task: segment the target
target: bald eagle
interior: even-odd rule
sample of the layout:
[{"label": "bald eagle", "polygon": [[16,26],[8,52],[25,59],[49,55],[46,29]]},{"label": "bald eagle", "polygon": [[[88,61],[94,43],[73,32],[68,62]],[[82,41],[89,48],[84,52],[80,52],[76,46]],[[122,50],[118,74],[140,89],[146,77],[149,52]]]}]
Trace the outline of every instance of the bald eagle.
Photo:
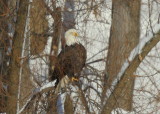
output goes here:
[{"label": "bald eagle", "polygon": [[65,34],[65,40],[66,44],[65,46],[59,54],[57,58],[56,64],[51,78],[52,81],[56,79],[57,79],[56,85],[58,89],[58,91],[71,81],[71,82],[76,81],[78,81],[80,74],[80,73],[85,65],[86,59],[86,50],[84,46],[79,42],[78,35],[77,31],[74,29],[69,29]]}]

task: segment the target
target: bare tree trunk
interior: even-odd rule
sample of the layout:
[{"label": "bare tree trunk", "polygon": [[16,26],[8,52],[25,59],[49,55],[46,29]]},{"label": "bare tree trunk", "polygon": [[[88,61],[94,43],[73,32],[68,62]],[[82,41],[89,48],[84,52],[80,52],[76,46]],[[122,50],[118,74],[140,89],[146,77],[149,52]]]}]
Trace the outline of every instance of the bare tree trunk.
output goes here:
[{"label": "bare tree trunk", "polygon": [[[106,87],[107,89],[112,86],[112,83],[115,78],[120,71],[123,64],[128,57],[133,48],[138,44],[140,32],[140,8],[141,2],[140,0],[136,1],[136,0],[131,1],[127,0],[112,0],[112,23],[110,36],[109,49],[106,67],[108,75],[109,76],[107,82]],[[130,78],[125,79],[119,83],[126,86],[123,88],[118,92],[116,93],[119,95],[111,94],[116,97],[108,102],[107,100],[107,104],[112,104],[112,100],[116,100],[116,104],[112,105],[108,107],[105,106],[105,108],[102,113],[105,113],[110,114],[113,109],[117,107],[122,108],[126,110],[132,110],[132,101],[134,82],[135,78],[131,75]]]},{"label": "bare tree trunk", "polygon": [[54,20],[54,24],[53,28],[54,32],[52,41],[50,55],[51,55],[50,58],[50,71],[49,76],[51,76],[53,72],[56,60],[57,59],[53,59],[57,57],[58,53],[58,49],[60,40],[61,40],[61,36],[62,22],[61,17],[62,17],[61,13],[61,9],[62,8],[58,7],[54,9],[54,18],[53,16]]},{"label": "bare tree trunk", "polygon": [[[45,7],[44,9],[44,6],[41,0],[34,0],[31,5],[30,16],[30,25],[31,31],[30,29],[31,34],[30,38],[31,44],[31,51],[30,49],[31,55],[35,55],[41,53],[45,48],[48,38],[43,36],[44,33],[46,33],[48,29],[48,21],[46,17],[47,11]],[[41,34],[43,35],[35,35],[37,34]],[[40,9],[42,10],[39,10]]]},{"label": "bare tree trunk", "polygon": [[7,62],[10,54],[8,50],[8,49],[10,46],[10,37],[8,35],[8,30],[9,32],[8,28],[9,16],[8,17],[9,12],[8,1],[6,0],[0,0],[0,76],[1,74],[0,79],[3,78],[5,78],[4,75],[7,75]]},{"label": "bare tree trunk", "polygon": [[66,97],[64,105],[65,114],[74,114],[73,109],[74,109],[73,106],[72,100],[69,95],[66,95]]},{"label": "bare tree trunk", "polygon": [[9,60],[9,55],[8,57],[9,53],[8,50],[9,46],[10,42],[9,44],[8,28],[8,19],[9,21],[8,12],[9,14],[8,1],[6,0],[0,0],[0,113],[5,112],[6,110],[6,94],[7,92],[5,88],[3,87],[6,86],[6,81],[7,81],[6,77],[8,74],[8,68],[7,63]]},{"label": "bare tree trunk", "polygon": [[17,14],[17,20],[16,24],[15,33],[13,40],[13,44],[12,57],[10,69],[10,73],[8,79],[9,79],[8,86],[8,91],[9,93],[7,107],[7,113],[10,114],[16,114],[17,106],[18,86],[20,82],[19,81],[19,73],[21,65],[20,63],[20,59],[22,50],[22,46],[24,38],[24,34],[25,28],[26,20],[28,9],[28,0],[20,0],[19,3],[19,8]]}]

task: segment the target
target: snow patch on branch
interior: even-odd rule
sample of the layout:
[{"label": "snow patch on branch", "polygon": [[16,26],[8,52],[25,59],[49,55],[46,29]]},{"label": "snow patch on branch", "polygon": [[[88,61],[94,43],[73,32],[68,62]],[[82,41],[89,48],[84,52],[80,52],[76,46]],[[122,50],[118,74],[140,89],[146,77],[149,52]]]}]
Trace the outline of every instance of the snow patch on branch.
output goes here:
[{"label": "snow patch on branch", "polygon": [[144,46],[153,38],[154,34],[155,33],[159,33],[158,32],[160,29],[160,24],[156,24],[154,27],[154,32],[153,34],[152,31],[149,32],[147,36],[145,36],[142,38],[141,39],[139,42],[139,43],[132,51],[129,57],[128,58],[129,61],[132,61],[135,57],[136,55],[141,53]]},{"label": "snow patch on branch", "polygon": [[56,80],[53,81],[43,85],[40,89],[39,91],[41,92],[42,91],[47,88],[54,87],[56,82]]},{"label": "snow patch on branch", "polygon": [[22,110],[18,110],[20,111],[16,113],[18,114],[21,114],[31,101],[31,99],[34,97],[30,97],[26,102],[26,104],[20,109]]}]

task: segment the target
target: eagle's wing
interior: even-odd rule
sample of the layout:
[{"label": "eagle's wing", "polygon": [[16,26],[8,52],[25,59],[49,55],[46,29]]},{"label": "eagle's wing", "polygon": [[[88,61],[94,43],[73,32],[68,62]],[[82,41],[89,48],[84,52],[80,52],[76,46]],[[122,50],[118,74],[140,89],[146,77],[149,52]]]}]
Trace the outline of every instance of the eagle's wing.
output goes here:
[{"label": "eagle's wing", "polygon": [[68,46],[63,50],[62,51],[59,55],[58,58],[58,62],[61,67],[63,70],[64,74],[69,76],[69,77],[73,76],[78,73],[80,73],[85,64],[86,60],[86,51],[84,47],[80,44],[76,44],[72,46]]}]

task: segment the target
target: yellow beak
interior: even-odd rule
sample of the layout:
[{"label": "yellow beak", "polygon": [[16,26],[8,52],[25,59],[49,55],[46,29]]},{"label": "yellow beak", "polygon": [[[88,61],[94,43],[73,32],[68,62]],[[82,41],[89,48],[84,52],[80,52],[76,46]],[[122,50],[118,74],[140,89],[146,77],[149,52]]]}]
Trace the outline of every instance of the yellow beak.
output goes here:
[{"label": "yellow beak", "polygon": [[78,35],[78,33],[77,32],[73,32],[73,36],[77,37]]}]

